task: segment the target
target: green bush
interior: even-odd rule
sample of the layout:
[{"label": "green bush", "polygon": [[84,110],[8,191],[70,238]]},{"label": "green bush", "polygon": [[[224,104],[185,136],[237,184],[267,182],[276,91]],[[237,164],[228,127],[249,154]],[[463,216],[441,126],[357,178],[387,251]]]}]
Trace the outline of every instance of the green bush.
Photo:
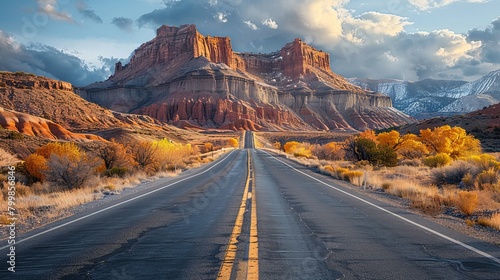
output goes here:
[{"label": "green bush", "polygon": [[448,154],[444,153],[441,153],[434,156],[431,156],[424,158],[423,163],[427,166],[433,168],[441,167],[449,165],[452,161],[452,159]]},{"label": "green bush", "polygon": [[353,151],[354,155],[358,161],[364,161],[364,160],[372,162],[371,160],[376,152],[377,148],[376,144],[373,140],[365,138],[356,138],[353,143]]},{"label": "green bush", "polygon": [[367,138],[359,137],[354,140],[352,144],[352,151],[355,157],[359,161],[367,161],[371,164],[377,166],[383,166],[392,167],[397,166],[398,162],[397,155],[396,151],[392,148],[386,145],[377,145],[375,141]]},{"label": "green bush", "polygon": [[392,148],[388,146],[384,145],[379,145],[372,156],[372,159],[369,161],[373,164],[381,166],[392,167],[397,166],[398,162],[397,154],[395,150]]},{"label": "green bush", "polygon": [[121,177],[121,178],[125,176],[128,171],[129,170],[125,167],[112,167],[112,168],[105,171],[104,174],[105,176],[110,177]]}]

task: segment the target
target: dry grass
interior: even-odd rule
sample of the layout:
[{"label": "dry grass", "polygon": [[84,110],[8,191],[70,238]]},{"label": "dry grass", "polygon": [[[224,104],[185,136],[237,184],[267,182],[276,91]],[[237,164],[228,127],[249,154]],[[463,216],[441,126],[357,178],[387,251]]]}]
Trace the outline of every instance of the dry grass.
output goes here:
[{"label": "dry grass", "polygon": [[356,170],[352,170],[354,171],[347,171],[343,173],[344,179],[345,180],[349,182],[358,186],[361,186],[362,182],[362,178],[364,174],[364,172]]},{"label": "dry grass", "polygon": [[455,203],[457,207],[460,211],[466,215],[470,216],[474,213],[478,206],[479,201],[478,199],[478,195],[476,192],[460,191],[459,191],[456,198]]},{"label": "dry grass", "polygon": [[500,193],[496,191],[490,190],[476,190],[473,192],[477,193],[478,197],[479,204],[478,205],[477,211],[484,212],[495,211],[499,209],[500,209]]},{"label": "dry grass", "polygon": [[487,170],[485,170],[479,174],[478,175],[476,180],[479,188],[484,190],[485,186],[494,185],[498,183],[499,179],[499,171],[494,168],[490,168]]},{"label": "dry grass", "polygon": [[417,209],[424,213],[428,215],[435,216],[436,216],[442,213],[443,209],[443,197],[438,194],[437,194],[433,196],[422,195],[418,195],[412,198],[410,206],[415,209]]},{"label": "dry grass", "polygon": [[[320,167],[321,165],[320,160],[312,158],[296,157],[292,155],[283,152],[279,152],[279,154],[284,155],[286,158],[305,166],[310,167]],[[273,152],[276,152],[276,150],[273,150]]]},{"label": "dry grass", "polygon": [[11,220],[9,220],[9,216],[5,214],[1,214],[3,215],[0,215],[0,225],[7,225],[11,223]]},{"label": "dry grass", "polygon": [[42,208],[53,209],[55,212],[63,210],[89,202],[102,197],[102,193],[96,192],[93,188],[83,188],[79,189],[75,189],[70,191],[63,191],[46,194],[35,195],[35,194],[19,198],[16,205],[18,211],[23,212],[29,212],[33,214]]},{"label": "dry grass", "polygon": [[389,181],[390,184],[386,191],[389,194],[403,198],[412,199],[416,198],[420,199],[423,197],[434,197],[439,194],[439,190],[434,186],[422,186],[415,182],[410,182],[406,180],[399,179]]},{"label": "dry grass", "polygon": [[498,230],[500,230],[500,211],[499,213],[495,213],[489,217],[481,217],[479,218],[477,223],[481,225],[497,229]]},{"label": "dry grass", "polygon": [[8,152],[2,148],[0,148],[0,167],[5,166],[10,166],[16,164],[18,161],[16,157]]},{"label": "dry grass", "polygon": [[441,189],[442,202],[445,207],[455,207],[455,203],[457,195],[458,189],[454,187],[446,187]]},{"label": "dry grass", "polygon": [[474,220],[467,218],[466,217],[465,222],[468,227],[472,227],[476,225],[476,222]]}]

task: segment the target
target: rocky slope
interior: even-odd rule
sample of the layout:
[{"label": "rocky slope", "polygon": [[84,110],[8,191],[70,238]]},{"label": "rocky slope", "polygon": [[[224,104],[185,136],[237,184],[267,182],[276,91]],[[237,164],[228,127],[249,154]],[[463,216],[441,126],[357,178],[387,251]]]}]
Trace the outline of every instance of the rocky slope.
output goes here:
[{"label": "rocky slope", "polygon": [[60,125],[51,121],[31,115],[10,110],[7,110],[0,107],[0,126],[5,129],[17,132],[25,135],[54,140],[81,141],[94,140],[105,140],[102,138],[92,134],[88,134],[74,133],[66,129]]},{"label": "rocky slope", "polygon": [[348,80],[361,87],[389,95],[394,102],[394,107],[408,114],[417,118],[425,118],[435,116],[442,116],[466,113],[474,111],[500,102],[500,70],[496,70],[472,82],[444,80],[436,80],[428,79],[416,82],[412,82],[395,80],[380,80],[353,78]]},{"label": "rocky slope", "polygon": [[108,139],[116,137],[112,131],[123,130],[132,133],[147,129],[147,134],[158,133],[166,136],[175,129],[147,116],[114,112],[82,99],[79,95],[75,94],[73,87],[70,83],[54,80],[29,74],[21,73],[0,72],[0,127],[30,136],[35,136],[40,138],[82,141],[93,140],[102,140],[100,135]]},{"label": "rocky slope", "polygon": [[330,70],[329,54],[317,50],[298,39],[286,45],[278,52],[267,54],[236,53],[232,50],[230,38],[224,37],[210,37],[201,35],[193,24],[179,27],[162,26],[158,29],[156,38],[138,47],[127,66],[117,62],[114,74],[106,81],[92,84],[76,91],[86,99],[119,112],[145,114],[159,120],[180,126],[188,125],[209,128],[231,128],[272,130],[295,129],[348,130],[386,127],[411,122],[411,118],[393,108],[390,98],[384,95],[365,91]]}]

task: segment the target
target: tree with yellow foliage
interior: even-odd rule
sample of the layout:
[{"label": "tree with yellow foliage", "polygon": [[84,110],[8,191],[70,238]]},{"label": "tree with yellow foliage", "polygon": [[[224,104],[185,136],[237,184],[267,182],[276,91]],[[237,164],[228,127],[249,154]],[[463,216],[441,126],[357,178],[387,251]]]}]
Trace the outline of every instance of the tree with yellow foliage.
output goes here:
[{"label": "tree with yellow foliage", "polygon": [[189,157],[193,152],[193,150],[190,144],[185,145],[166,139],[161,140],[153,141],[152,143],[156,151],[155,155],[156,157],[156,164],[158,164],[154,167],[158,170],[174,169],[175,170],[183,165],[185,159]]},{"label": "tree with yellow foliage", "polygon": [[396,151],[400,157],[407,159],[414,159],[421,158],[430,153],[426,146],[419,139],[417,135],[409,133],[402,136],[399,144]]},{"label": "tree with yellow foliage", "polygon": [[417,158],[421,158],[429,153],[427,148],[420,140],[415,134],[408,133],[408,134],[401,135],[398,131],[393,130],[391,131],[378,134],[377,138],[379,145],[385,145],[395,150],[400,158],[413,159]]},{"label": "tree with yellow foliage", "polygon": [[35,153],[33,153],[26,158],[25,162],[25,166],[28,173],[33,177],[40,181],[45,181],[46,177],[44,172],[46,171],[47,167],[47,160],[45,157]]},{"label": "tree with yellow foliage", "polygon": [[134,159],[132,155],[128,152],[126,147],[122,144],[117,142],[113,139],[109,143],[104,143],[97,151],[97,155],[103,162],[105,171],[105,175],[109,176],[113,176],[116,174],[124,174],[129,171],[137,164]]},{"label": "tree with yellow foliage", "polygon": [[366,130],[362,132],[357,136],[360,138],[368,139],[373,141],[373,142],[377,143],[377,140],[378,142],[377,136],[374,130]]},{"label": "tree with yellow foliage", "polygon": [[100,164],[95,158],[90,157],[74,143],[66,143],[52,142],[36,150],[34,154],[30,155],[26,160],[26,168],[29,174],[41,181],[48,181],[65,188],[75,188],[82,187],[88,180],[91,176],[95,175]]},{"label": "tree with yellow foliage", "polygon": [[474,136],[468,134],[463,128],[457,127],[452,127],[448,125],[443,126],[432,129],[420,130],[420,140],[429,150],[433,155],[443,153],[447,154],[454,159],[461,157],[479,154],[481,153],[481,146],[479,140],[475,139]]},{"label": "tree with yellow foliage", "polygon": [[134,159],[142,170],[148,172],[152,172],[153,166],[156,162],[156,156],[155,156],[157,149],[151,142],[147,141],[137,141],[130,144],[130,151]]},{"label": "tree with yellow foliage", "polygon": [[209,152],[213,151],[214,147],[214,145],[210,142],[206,142],[203,147],[204,147],[204,152]]},{"label": "tree with yellow foliage", "polygon": [[307,143],[303,144],[295,141],[293,141],[285,143],[284,148],[285,152],[291,154],[292,154],[297,157],[302,157],[311,158],[312,156],[311,145]]},{"label": "tree with yellow foliage", "polygon": [[318,159],[336,160],[340,160],[344,159],[345,155],[344,146],[342,143],[333,142],[329,142],[329,143],[322,145],[315,145],[313,149],[314,153],[314,155],[318,157]]},{"label": "tree with yellow foliage", "polygon": [[384,145],[385,145],[394,149],[397,150],[398,146],[402,144],[403,139],[398,131],[394,130],[393,130],[389,132],[384,132],[379,134],[376,136],[376,140],[379,144]]},{"label": "tree with yellow foliage", "polygon": [[289,141],[291,142],[286,142],[284,146],[283,147],[285,152],[288,153],[293,154],[293,153],[300,145],[300,143],[295,141]]},{"label": "tree with yellow foliage", "polygon": [[238,148],[239,146],[239,141],[235,138],[230,138],[228,141],[228,146],[235,148]]},{"label": "tree with yellow foliage", "polygon": [[[397,138],[390,134],[384,134],[382,138],[384,142],[380,143],[377,136],[373,130],[368,130],[349,140],[348,139],[347,145],[350,149],[351,157],[358,161],[369,161],[371,164],[379,166],[393,166],[397,165],[397,155],[393,147],[394,143],[392,142],[391,137],[398,141],[398,137]],[[399,136],[398,132],[397,136]]]},{"label": "tree with yellow foliage", "polygon": [[39,180],[43,182],[46,178],[46,171],[49,169],[47,164],[48,160],[52,154],[67,157],[73,160],[77,160],[80,156],[80,150],[75,144],[71,143],[63,143],[53,142],[48,144],[37,149],[34,153],[27,157],[25,161],[26,169],[30,175]]}]

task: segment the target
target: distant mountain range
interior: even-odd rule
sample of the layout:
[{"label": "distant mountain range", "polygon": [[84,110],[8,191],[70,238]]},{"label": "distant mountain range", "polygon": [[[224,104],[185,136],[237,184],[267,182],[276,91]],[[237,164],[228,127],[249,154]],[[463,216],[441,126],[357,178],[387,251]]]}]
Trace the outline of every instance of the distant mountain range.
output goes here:
[{"label": "distant mountain range", "polygon": [[475,111],[500,102],[500,69],[471,82],[448,80],[438,80],[428,79],[416,82],[411,82],[398,80],[380,79],[352,78],[347,79],[352,83],[365,89],[389,95],[393,101],[393,106],[403,112],[418,119],[430,118],[431,117],[461,114]]}]

